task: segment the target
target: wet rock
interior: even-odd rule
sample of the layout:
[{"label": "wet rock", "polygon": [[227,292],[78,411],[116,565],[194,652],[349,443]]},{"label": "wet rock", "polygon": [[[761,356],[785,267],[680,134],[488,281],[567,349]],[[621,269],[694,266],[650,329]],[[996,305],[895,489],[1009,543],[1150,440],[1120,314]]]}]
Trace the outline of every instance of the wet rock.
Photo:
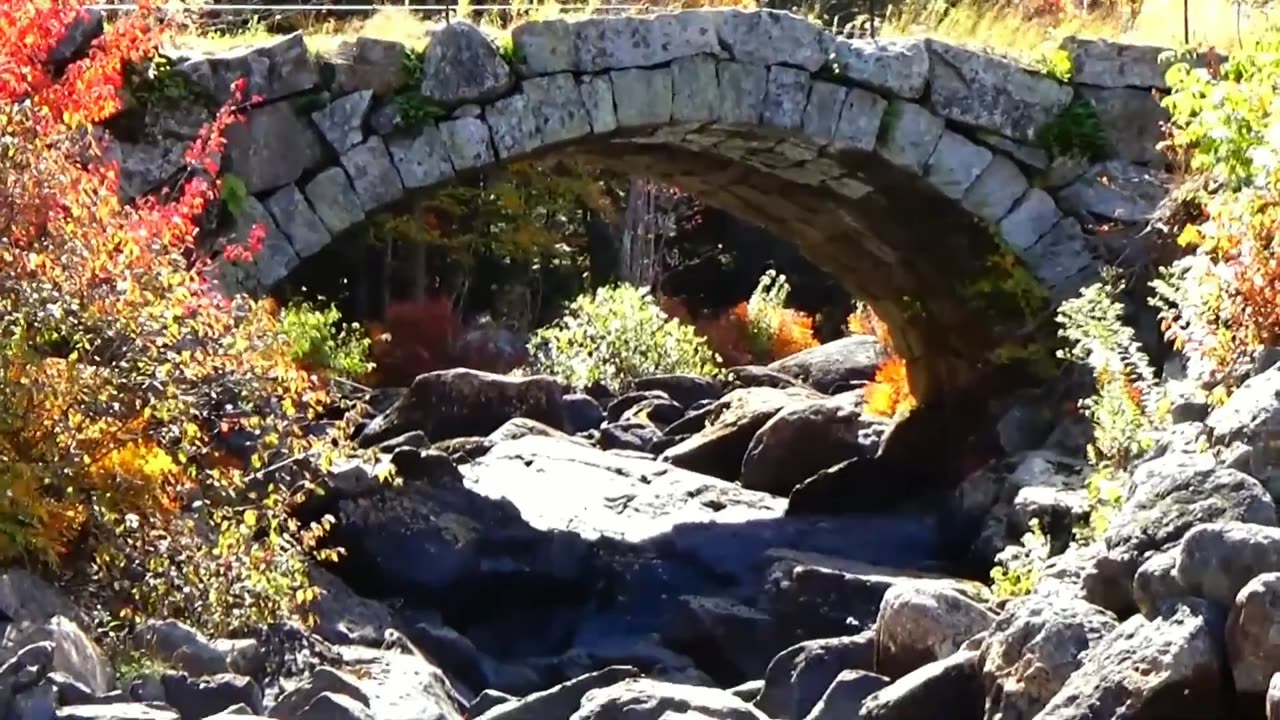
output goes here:
[{"label": "wet rock", "polygon": [[946,708],[947,720],[980,720],[983,716],[983,688],[977,651],[965,650],[919,668],[868,697],[862,706],[860,720],[935,720],[939,708]]},{"label": "wet rock", "polygon": [[1153,621],[1140,616],[1131,617],[1094,647],[1058,693],[1036,717],[1040,720],[1083,720],[1100,717],[1156,717],[1174,720],[1214,717],[1227,717],[1220,656],[1221,619],[1204,603],[1190,603],[1170,608]]},{"label": "wet rock", "polygon": [[808,385],[820,392],[829,394],[840,384],[871,380],[884,359],[884,350],[873,336],[853,335],[793,354],[770,364],[768,369],[781,373]]},{"label": "wet rock", "polygon": [[742,463],[740,481],[744,487],[785,496],[802,480],[826,468],[854,457],[870,457],[875,455],[887,428],[887,424],[863,416],[857,396],[847,393],[832,398],[796,405],[783,409],[766,422],[751,440]]},{"label": "wet rock", "polygon": [[821,397],[814,392],[797,389],[782,390],[774,388],[746,388],[728,393],[708,412],[706,427],[688,439],[663,453],[661,459],[678,467],[730,481],[736,481],[741,472],[743,459],[754,435],[775,415],[784,408],[797,402]]},{"label": "wet rock", "polygon": [[454,107],[470,103],[483,103],[500,97],[514,85],[514,75],[494,44],[479,28],[467,21],[456,21],[446,25],[434,34],[424,56],[423,63],[424,70],[421,91],[423,95],[448,107]]},{"label": "wet rock", "polygon": [[585,675],[545,691],[496,707],[482,716],[486,720],[541,720],[545,718],[569,717],[575,713],[589,692],[610,687],[639,676],[636,668],[616,666]]},{"label": "wet rock", "polygon": [[901,677],[928,663],[945,658],[959,650],[966,641],[989,628],[994,619],[993,615],[980,605],[960,594],[942,588],[902,584],[889,589],[883,598],[876,627],[876,644],[877,650],[876,671],[893,678]]},{"label": "wet rock", "polygon": [[855,636],[808,641],[794,646],[782,652],[770,663],[765,675],[765,687],[754,704],[764,714],[777,720],[801,720],[809,714],[841,673],[850,670],[871,671],[875,662],[875,639],[873,633],[868,632]]},{"label": "wet rock", "polygon": [[359,439],[361,446],[366,447],[411,430],[423,430],[432,441],[474,435],[486,435],[514,417],[530,418],[558,430],[565,427],[562,399],[565,391],[560,381],[544,376],[514,378],[466,369],[433,372],[420,376],[413,382],[408,394],[369,425]]},{"label": "wet rock", "polygon": [[987,690],[986,715],[1007,720],[1032,720],[1056,694],[1079,667],[1084,653],[1097,645],[1117,627],[1116,618],[1109,612],[1079,600],[1032,596],[1013,601],[992,625],[980,649],[980,662],[984,684]]},{"label": "wet rock", "polygon": [[766,720],[764,715],[726,691],[713,688],[688,686],[646,679],[631,679],[613,686],[588,692],[577,711],[571,716],[570,720],[661,720],[670,714],[688,713],[695,717],[700,715],[725,720]]}]

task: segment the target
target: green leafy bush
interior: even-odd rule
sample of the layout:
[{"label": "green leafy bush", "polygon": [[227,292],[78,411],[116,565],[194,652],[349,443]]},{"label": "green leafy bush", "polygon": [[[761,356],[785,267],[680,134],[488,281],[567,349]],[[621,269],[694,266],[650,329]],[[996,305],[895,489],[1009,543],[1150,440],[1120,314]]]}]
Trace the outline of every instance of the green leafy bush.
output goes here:
[{"label": "green leafy bush", "polygon": [[604,287],[574,300],[564,317],[534,333],[529,342],[529,369],[558,376],[580,388],[598,381],[617,391],[628,389],[636,379],[647,375],[677,373],[711,376],[720,376],[719,359],[692,327],[665,314],[648,291],[629,285],[621,284]]},{"label": "green leafy bush", "polygon": [[345,378],[358,378],[369,372],[373,367],[369,359],[371,342],[357,323],[341,323],[341,312],[334,306],[321,307],[306,301],[293,301],[282,310],[281,327],[292,343],[294,360],[310,370]]}]

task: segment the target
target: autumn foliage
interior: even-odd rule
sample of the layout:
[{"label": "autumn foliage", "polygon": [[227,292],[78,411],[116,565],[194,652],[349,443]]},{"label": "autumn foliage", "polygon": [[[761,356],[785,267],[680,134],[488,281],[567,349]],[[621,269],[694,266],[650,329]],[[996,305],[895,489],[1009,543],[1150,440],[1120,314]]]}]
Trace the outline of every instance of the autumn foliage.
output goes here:
[{"label": "autumn foliage", "polygon": [[324,526],[300,527],[287,510],[309,484],[303,469],[324,457],[329,437],[318,432],[304,438],[305,425],[327,401],[325,389],[295,365],[274,308],[260,301],[225,298],[205,280],[209,269],[196,247],[198,221],[217,199],[216,171],[224,127],[237,120],[235,106],[221,109],[186,153],[188,179],[168,194],[124,206],[118,198],[118,170],[106,157],[94,125],[117,113],[124,65],[151,57],[169,26],[150,4],[117,17],[84,57],[59,73],[46,61],[55,43],[78,16],[80,3],[64,0],[16,0],[0,5],[0,206],[0,563],[20,563],[78,576],[93,597],[124,620],[160,613],[218,632],[233,623],[295,615],[314,594],[306,578],[304,553],[322,534]]},{"label": "autumn foliage", "polygon": [[866,386],[864,398],[866,412],[892,419],[908,412],[916,406],[916,401],[911,392],[906,364],[903,358],[893,352],[887,327],[866,304],[861,304],[847,317],[846,328],[852,334],[875,336],[889,355],[878,369],[873,381]]}]

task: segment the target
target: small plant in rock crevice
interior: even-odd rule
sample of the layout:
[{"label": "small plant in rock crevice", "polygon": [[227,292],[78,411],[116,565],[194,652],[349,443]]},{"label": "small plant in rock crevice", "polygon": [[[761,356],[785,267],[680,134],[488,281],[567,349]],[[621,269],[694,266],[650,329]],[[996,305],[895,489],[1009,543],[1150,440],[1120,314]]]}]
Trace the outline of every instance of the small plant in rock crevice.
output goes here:
[{"label": "small plant in rock crevice", "polygon": [[1039,520],[1033,518],[1029,523],[1030,529],[1021,539],[1020,543],[1006,547],[996,558],[996,563],[991,571],[992,589],[997,599],[1008,599],[1030,595],[1039,580],[1041,569],[1050,556],[1050,543],[1044,532]]},{"label": "small plant in rock crevice", "polygon": [[125,64],[123,75],[123,87],[130,98],[142,107],[158,109],[177,109],[196,105],[209,106],[214,100],[207,90],[194,82],[186,75],[177,71],[171,58],[163,54],[156,54],[149,60]]},{"label": "small plant in rock crevice", "polygon": [[1061,47],[1043,48],[1034,56],[1030,64],[1036,70],[1065,84],[1070,83],[1074,70],[1070,53]]},{"label": "small plant in rock crevice", "polygon": [[220,190],[220,199],[224,208],[234,217],[239,217],[245,212],[250,195],[242,178],[232,173],[225,173],[218,178]]},{"label": "small plant in rock crevice", "polygon": [[448,112],[436,102],[422,94],[421,88],[424,72],[424,64],[425,50],[407,49],[402,60],[403,81],[392,97],[392,102],[396,108],[400,124],[407,129],[421,129],[448,116]]},{"label": "small plant in rock crevice", "polygon": [[1037,143],[1054,158],[1076,157],[1088,160],[1097,160],[1107,153],[1107,138],[1096,110],[1092,103],[1086,99],[1077,98],[1071,101],[1060,114],[1041,127],[1036,136]]}]

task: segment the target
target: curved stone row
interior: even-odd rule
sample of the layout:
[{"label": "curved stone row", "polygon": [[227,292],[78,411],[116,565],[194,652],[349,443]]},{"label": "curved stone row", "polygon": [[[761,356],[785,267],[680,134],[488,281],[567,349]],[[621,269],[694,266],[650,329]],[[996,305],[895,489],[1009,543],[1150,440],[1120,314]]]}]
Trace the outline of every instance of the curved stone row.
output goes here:
[{"label": "curved stone row", "polygon": [[[802,251],[869,299],[899,330],[934,323],[928,331],[896,333],[909,362],[942,349],[972,362],[979,345],[989,350],[1001,341],[991,309],[952,302],[985,273],[1008,274],[1014,270],[990,259],[993,236],[1011,250],[1055,303],[1093,276],[1098,260],[1085,226],[1106,221],[1142,221],[1158,200],[1158,184],[1149,180],[1163,159],[1155,149],[1162,112],[1150,91],[1163,85],[1159,49],[1069,39],[1075,85],[1065,84],[1008,60],[929,39],[876,41],[839,38],[798,16],[778,11],[692,10],[665,14],[530,22],[514,28],[505,51],[470,23],[456,22],[434,32],[425,53],[420,91],[425,106],[442,117],[415,125],[389,97],[405,86],[405,47],[393,42],[358,37],[331,58],[312,58],[298,33],[259,48],[181,60],[176,69],[219,101],[234,79],[244,78],[260,104],[229,132],[224,171],[240,178],[251,195],[238,210],[238,233],[260,222],[269,228],[264,249],[252,267],[221,265],[220,279],[233,291],[269,287],[334,238],[411,193],[448,183],[457,175],[540,153],[581,150],[634,171],[628,159],[647,152],[658,178],[681,179],[797,242]],[[1056,162],[1035,144],[1040,130],[1057,119],[1075,97],[1090,101],[1107,131],[1111,162],[1089,168]],[[126,188],[135,195],[161,185],[181,161],[183,131],[195,121],[171,112],[159,121],[168,131],[121,146]],[[783,222],[766,206],[790,203],[796,223]],[[676,165],[676,155],[704,158],[705,165]],[[716,175],[727,165],[753,173]],[[972,334],[974,338],[936,340],[947,333]],[[827,218],[807,225],[802,216]]]}]

